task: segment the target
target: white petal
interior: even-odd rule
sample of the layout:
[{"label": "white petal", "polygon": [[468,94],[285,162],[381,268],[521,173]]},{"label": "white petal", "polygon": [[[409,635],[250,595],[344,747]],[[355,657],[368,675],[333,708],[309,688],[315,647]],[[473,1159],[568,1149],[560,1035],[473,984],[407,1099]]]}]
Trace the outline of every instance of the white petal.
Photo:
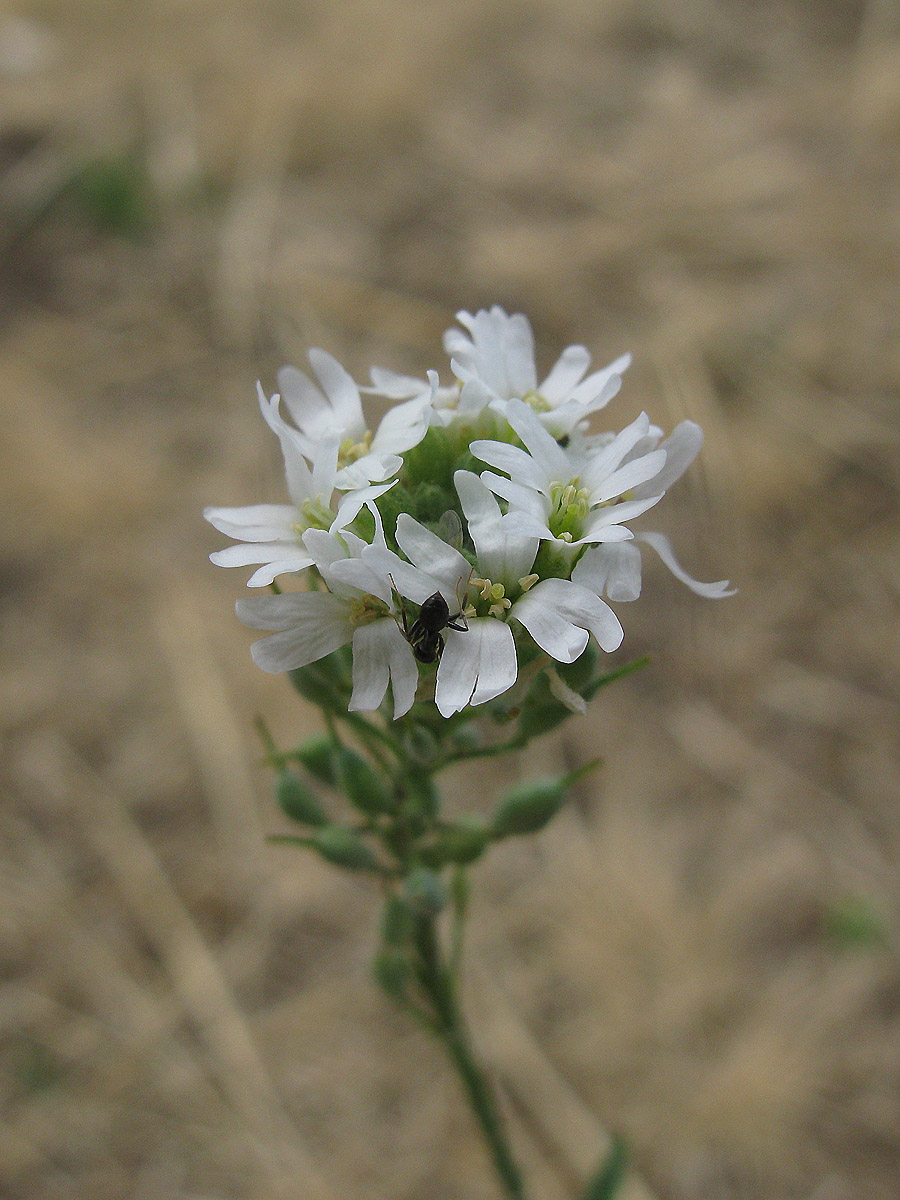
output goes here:
[{"label": "white petal", "polygon": [[511,426],[519,436],[535,461],[539,464],[547,479],[567,482],[576,473],[570,460],[551,434],[544,427],[532,409],[522,401],[512,400],[507,407],[507,418]]},{"label": "white petal", "polygon": [[284,366],[277,373],[276,378],[278,389],[293,420],[300,429],[315,437],[331,418],[331,406],[324,395],[301,369],[291,366]]},{"label": "white petal", "polygon": [[312,484],[312,474],[306,461],[306,455],[312,457],[316,444],[296,429],[287,425],[279,413],[280,397],[277,393],[269,400],[258,382],[257,389],[260,408],[266,422],[279,438],[285,465],[286,479],[291,500],[299,507],[307,499],[315,496]]},{"label": "white petal", "polygon": [[531,538],[557,541],[542,517],[537,517],[532,514],[518,511],[510,511],[502,520],[503,527],[509,534],[524,538]]},{"label": "white petal", "polygon": [[546,492],[549,482],[556,477],[548,473],[542,464],[538,464],[532,456],[520,448],[503,442],[479,439],[472,442],[469,448],[473,455],[490,466],[505,472],[515,480],[538,491]]},{"label": "white petal", "polygon": [[681,477],[694,460],[702,447],[703,435],[701,428],[694,422],[685,420],[678,425],[660,447],[667,455],[665,466],[657,477],[635,488],[635,495],[639,497],[650,490],[664,492]]},{"label": "white petal", "polygon": [[388,483],[376,484],[349,491],[340,501],[335,519],[330,528],[332,532],[342,530],[352,523],[362,508],[394,486],[397,480]]},{"label": "white petal", "polygon": [[217,565],[225,567],[233,567],[260,564],[266,564],[265,573],[269,573],[269,568],[278,568],[266,579],[258,578],[260,572],[254,573],[249,582],[249,586],[258,586],[262,583],[270,583],[279,573],[299,571],[312,564],[312,559],[302,545],[291,546],[283,542],[272,542],[268,543],[241,543],[227,547],[210,555],[210,560]]},{"label": "white petal", "polygon": [[353,635],[353,627],[348,620],[346,602],[328,593],[295,593],[239,600],[236,606],[237,615],[244,623],[257,628],[282,630],[252,645],[251,654],[255,663],[266,672],[279,673],[298,668],[325,656],[348,642]]},{"label": "white petal", "polygon": [[572,581],[590,590],[599,596],[605,592],[611,601],[632,601],[639,597],[641,589],[641,557],[639,549],[630,541],[592,546],[583,555],[572,572]]},{"label": "white petal", "polygon": [[600,487],[605,479],[615,470],[640,439],[645,436],[649,428],[649,419],[645,413],[641,413],[638,418],[623,430],[590,461],[581,472],[583,484],[592,492]]},{"label": "white petal", "polygon": [[403,459],[398,455],[378,452],[365,455],[337,471],[334,480],[334,486],[340,490],[346,491],[366,487],[370,482],[382,483],[396,474],[402,465]]},{"label": "white petal", "polygon": [[488,471],[480,475],[482,482],[496,494],[508,502],[510,512],[516,511],[526,513],[541,521],[545,520],[551,502],[540,492]]},{"label": "white petal", "polygon": [[233,508],[208,507],[203,510],[203,517],[222,533],[249,542],[264,542],[275,541],[296,542],[297,536],[292,527],[298,521],[299,513],[294,505],[273,505],[263,504]]},{"label": "white petal", "polygon": [[467,631],[445,630],[445,647],[437,670],[435,700],[438,708],[443,716],[448,716],[470,703],[474,705],[484,703],[508,690],[516,680],[517,668],[515,645],[511,630],[506,623],[493,618],[479,618],[469,621]]},{"label": "white petal", "polygon": [[353,637],[353,691],[349,705],[351,711],[372,711],[379,707],[384,698],[389,681],[392,685],[395,719],[405,714],[412,705],[418,683],[418,669],[411,649],[392,619],[384,619],[358,628]]},{"label": "white petal", "polygon": [[369,389],[360,389],[367,392],[371,392],[392,399],[401,400],[412,399],[429,393],[430,387],[429,383],[417,378],[397,373],[387,369],[373,367],[370,371],[373,387]]},{"label": "white petal", "polygon": [[[604,404],[616,394],[619,389],[621,381],[620,377],[631,364],[632,358],[631,353],[626,353],[615,360],[606,367],[599,370],[586,377],[573,391],[571,398],[583,404],[589,404],[593,407],[602,407],[594,402],[602,395]],[[612,390],[607,392],[610,382],[619,376],[619,381]]]},{"label": "white petal", "polygon": [[[385,546],[374,543],[362,552],[362,562],[390,588],[390,575],[400,595],[418,604],[440,590],[450,606],[456,602],[455,585],[445,593],[442,582],[430,574],[405,561]],[[348,570],[341,566],[335,566],[335,573],[342,577]],[[372,587],[373,594],[383,595]]]},{"label": "white petal", "polygon": [[622,523],[633,519],[652,507],[662,499],[662,495],[644,497],[639,500],[630,500],[604,507],[595,508],[590,511],[582,526],[582,536],[579,541],[595,542],[617,540],[623,540],[633,535],[626,529],[624,537],[610,532],[621,527]]},{"label": "white petal", "polygon": [[247,586],[252,587],[268,586],[279,576],[288,573],[295,573],[312,564],[306,561],[307,555],[302,558],[283,558],[271,561],[260,567],[250,577],[247,582]]},{"label": "white petal", "polygon": [[308,351],[309,360],[317,377],[331,404],[332,410],[332,421],[343,437],[361,438],[366,430],[359,390],[351,376],[333,356],[318,347]]},{"label": "white petal", "polygon": [[706,583],[695,580],[684,571],[675,558],[669,539],[661,533],[651,532],[636,534],[636,539],[645,542],[655,550],[672,574],[698,595],[708,598],[721,598],[736,594],[737,589],[730,589],[728,580]]},{"label": "white petal", "polygon": [[584,346],[573,345],[566,348],[539,388],[540,395],[552,406],[556,407],[567,399],[586,371],[590,362],[590,354]]},{"label": "white petal", "polygon": [[665,466],[666,460],[666,451],[660,449],[627,463],[611,473],[599,486],[590,492],[591,505],[599,504],[618,496],[649,480],[653,481],[653,492],[661,494],[664,490],[656,485],[656,478]]},{"label": "white petal", "polygon": [[587,644],[587,632],[592,633],[604,651],[614,651],[621,643],[624,633],[616,615],[609,606],[591,591],[568,580],[548,579],[537,584],[514,605],[510,613],[526,626],[534,639],[544,650],[559,661],[570,662],[579,656]]},{"label": "white petal", "polygon": [[440,589],[449,604],[453,604],[461,582],[469,576],[471,568],[464,556],[406,513],[401,513],[397,520],[396,541],[405,554],[415,566],[440,581]]},{"label": "white petal", "polygon": [[466,471],[457,471],[454,476],[455,485],[477,554],[478,569],[484,577],[509,586],[530,571],[539,547],[536,536],[519,534],[503,523],[498,502],[478,476]]}]

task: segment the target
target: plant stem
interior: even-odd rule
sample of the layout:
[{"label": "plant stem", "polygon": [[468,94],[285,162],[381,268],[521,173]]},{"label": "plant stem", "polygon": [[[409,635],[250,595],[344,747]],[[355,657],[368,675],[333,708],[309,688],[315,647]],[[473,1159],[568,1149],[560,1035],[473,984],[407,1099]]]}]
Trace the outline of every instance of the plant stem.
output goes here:
[{"label": "plant stem", "polygon": [[435,916],[429,913],[417,917],[416,944],[420,961],[420,981],[433,1006],[436,1020],[436,1032],[444,1043],[465,1087],[468,1098],[488,1144],[495,1168],[509,1200],[526,1200],[520,1170],[513,1158],[495,1101],[486,1077],[475,1058],[457,1001],[451,976],[443,962],[437,936]]}]

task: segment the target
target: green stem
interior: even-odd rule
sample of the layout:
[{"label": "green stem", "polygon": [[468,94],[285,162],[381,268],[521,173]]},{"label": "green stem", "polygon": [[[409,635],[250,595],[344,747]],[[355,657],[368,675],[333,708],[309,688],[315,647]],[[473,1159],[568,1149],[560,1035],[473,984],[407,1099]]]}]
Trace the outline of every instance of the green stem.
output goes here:
[{"label": "green stem", "polygon": [[433,914],[420,914],[417,919],[416,944],[420,960],[420,981],[433,1006],[436,1020],[436,1032],[444,1043],[462,1081],[472,1108],[486,1138],[495,1167],[509,1200],[526,1200],[520,1170],[513,1158],[488,1081],[475,1058],[456,998],[452,980],[442,960]]}]

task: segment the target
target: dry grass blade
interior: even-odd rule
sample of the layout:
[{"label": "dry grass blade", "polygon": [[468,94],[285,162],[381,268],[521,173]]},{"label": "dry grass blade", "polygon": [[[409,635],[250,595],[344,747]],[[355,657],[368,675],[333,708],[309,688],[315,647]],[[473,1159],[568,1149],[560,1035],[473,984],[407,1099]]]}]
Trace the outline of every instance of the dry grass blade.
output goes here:
[{"label": "dry grass blade", "polygon": [[161,957],[174,990],[207,1049],[211,1070],[246,1124],[253,1148],[273,1196],[295,1196],[298,1181],[303,1180],[304,1195],[313,1200],[326,1200],[331,1195],[318,1170],[298,1142],[298,1136],[283,1107],[252,1034],[216,962],[168,878],[155,853],[123,801],[98,772],[92,770],[62,738],[48,733],[35,741],[30,754],[35,785],[46,790],[56,804],[74,803],[84,834],[110,874],[126,904]]}]

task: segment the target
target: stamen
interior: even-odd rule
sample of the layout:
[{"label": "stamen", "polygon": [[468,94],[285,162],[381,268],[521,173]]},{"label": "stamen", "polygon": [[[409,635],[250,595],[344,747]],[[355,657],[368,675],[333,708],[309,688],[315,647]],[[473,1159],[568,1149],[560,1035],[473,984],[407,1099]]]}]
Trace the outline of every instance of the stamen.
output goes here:
[{"label": "stamen", "polygon": [[534,573],[521,577],[517,582],[523,593],[528,591],[532,587],[539,581],[540,576]]}]

